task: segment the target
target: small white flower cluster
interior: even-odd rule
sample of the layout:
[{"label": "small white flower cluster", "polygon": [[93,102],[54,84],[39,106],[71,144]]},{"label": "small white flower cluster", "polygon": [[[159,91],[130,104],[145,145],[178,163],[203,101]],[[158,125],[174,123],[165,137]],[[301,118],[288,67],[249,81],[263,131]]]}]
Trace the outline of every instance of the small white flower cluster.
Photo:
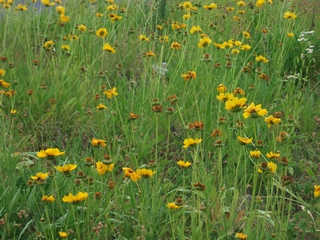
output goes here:
[{"label": "small white flower cluster", "polygon": [[167,64],[168,63],[164,62],[162,64],[162,68],[161,66],[153,65],[152,66],[153,70],[158,73],[162,76],[166,75],[169,71],[167,68]]},{"label": "small white flower cluster", "polygon": [[[300,34],[298,39],[296,40],[299,42],[308,42],[309,45],[310,46],[305,49],[306,53],[311,54],[313,53],[314,49],[314,47],[307,37],[306,35],[314,35],[315,31],[313,30],[310,31],[302,31]],[[304,54],[302,54],[302,57],[304,57]]]}]

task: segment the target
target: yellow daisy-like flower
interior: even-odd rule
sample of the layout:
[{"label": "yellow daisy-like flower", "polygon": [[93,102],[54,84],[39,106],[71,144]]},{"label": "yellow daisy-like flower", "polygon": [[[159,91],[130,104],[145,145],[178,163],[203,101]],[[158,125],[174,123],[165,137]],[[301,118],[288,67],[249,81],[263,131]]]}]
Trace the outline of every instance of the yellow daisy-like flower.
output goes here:
[{"label": "yellow daisy-like flower", "polygon": [[135,172],[138,174],[142,176],[143,177],[149,178],[153,176],[156,172],[157,171],[153,171],[148,169],[142,168],[143,169],[139,169]]},{"label": "yellow daisy-like flower", "polygon": [[66,23],[70,21],[70,17],[63,14],[60,14],[60,18],[59,16],[61,22]]},{"label": "yellow daisy-like flower", "polygon": [[203,48],[209,46],[212,42],[212,40],[208,37],[204,37],[200,39],[198,43],[198,47],[201,48]]},{"label": "yellow daisy-like flower", "polygon": [[298,18],[297,17],[297,16],[294,12],[290,12],[288,11],[284,13],[283,18],[288,19],[290,20]]},{"label": "yellow daisy-like flower", "polygon": [[69,51],[70,50],[70,46],[68,45],[62,45],[61,48],[62,49],[66,51]]},{"label": "yellow daisy-like flower", "polygon": [[41,0],[42,4],[47,7],[55,5],[55,2],[50,2],[50,0]]},{"label": "yellow daisy-like flower", "polygon": [[0,76],[4,76],[6,72],[4,69],[0,69]]},{"label": "yellow daisy-like flower", "polygon": [[294,33],[291,32],[287,32],[287,36],[291,38],[294,37]]},{"label": "yellow daisy-like flower", "polygon": [[42,202],[46,203],[50,202],[54,202],[55,200],[54,196],[52,195],[48,196],[43,196],[41,200]]},{"label": "yellow daisy-like flower", "polygon": [[153,51],[147,51],[149,52],[145,52],[143,55],[146,57],[155,57],[156,56],[155,53],[151,52]]},{"label": "yellow daisy-like flower", "polygon": [[134,182],[140,179],[141,177],[142,176],[133,170],[133,169],[125,167],[121,169],[124,171],[124,174],[123,178],[128,177],[130,177],[133,182]]},{"label": "yellow daisy-like flower", "polygon": [[247,235],[243,233],[236,233],[236,237],[241,240],[246,240],[247,239]]},{"label": "yellow daisy-like flower", "polygon": [[221,101],[222,101],[226,102],[225,101],[233,99],[234,97],[233,93],[221,93],[215,97],[217,98],[217,99]]},{"label": "yellow daisy-like flower", "polygon": [[216,9],[218,5],[214,3],[209,4],[211,5],[204,5],[204,9],[208,10],[212,10]]},{"label": "yellow daisy-like flower", "polygon": [[141,34],[139,37],[139,40],[142,41],[149,41],[149,37],[148,39],[145,35]]},{"label": "yellow daisy-like flower", "polygon": [[52,40],[48,40],[50,41],[46,41],[44,44],[44,48],[48,50],[49,50],[53,47],[54,43]]},{"label": "yellow daisy-like flower", "polygon": [[276,125],[280,123],[281,122],[281,118],[277,118],[273,117],[273,115],[268,116],[270,117],[265,118],[265,122],[268,124],[268,128],[269,128],[273,125]]},{"label": "yellow daisy-like flower", "polygon": [[314,188],[314,198],[318,198],[320,195],[320,185],[315,185]]},{"label": "yellow daisy-like flower", "polygon": [[192,16],[190,15],[192,14],[188,13],[183,15],[183,19],[186,20],[190,18]]},{"label": "yellow daisy-like flower", "polygon": [[242,35],[243,34],[245,38],[250,39],[251,37],[250,33],[246,31],[242,31]]},{"label": "yellow daisy-like flower", "polygon": [[60,231],[58,232],[60,237],[63,238],[67,238],[68,236],[68,234],[69,233]]},{"label": "yellow daisy-like flower", "polygon": [[185,162],[182,160],[180,160],[176,163],[181,167],[186,168],[192,165],[191,164],[189,161]]},{"label": "yellow daisy-like flower", "polygon": [[92,143],[91,141],[93,147],[94,146],[100,146],[105,147],[106,145],[106,140],[104,140],[92,138]]},{"label": "yellow daisy-like flower", "polygon": [[67,164],[63,166],[56,166],[55,168],[60,172],[62,172],[66,174],[70,174],[70,172],[77,168],[77,165],[73,164]]},{"label": "yellow daisy-like flower", "polygon": [[217,91],[220,93],[225,93],[223,92],[227,91],[227,89],[225,85],[223,84],[219,84],[218,88],[217,86]]},{"label": "yellow daisy-like flower", "polygon": [[182,207],[175,204],[177,203],[173,202],[170,202],[165,205],[168,207],[168,208],[173,210],[174,209],[178,209]]},{"label": "yellow daisy-like flower", "polygon": [[251,46],[247,44],[243,44],[240,48],[242,50],[247,51],[251,49]]},{"label": "yellow daisy-like flower", "polygon": [[118,93],[116,91],[116,87],[113,87],[113,88],[103,92],[103,94],[105,94],[108,99],[110,99],[114,96],[118,96]]},{"label": "yellow daisy-like flower", "polygon": [[65,12],[65,8],[61,6],[57,6],[56,9],[56,11],[60,14],[64,14]]},{"label": "yellow daisy-like flower", "polygon": [[265,0],[257,0],[256,5],[256,7],[260,8],[266,3]]},{"label": "yellow daisy-like flower", "polygon": [[45,150],[41,150],[37,153],[37,157],[41,158],[48,157],[55,157],[60,156],[65,154],[65,152],[59,152],[61,151],[57,148],[49,148]]},{"label": "yellow daisy-like flower", "polygon": [[261,172],[268,173],[275,173],[275,172],[277,168],[277,164],[276,164],[272,162],[264,162],[260,164],[258,170],[259,173],[263,173]]},{"label": "yellow daisy-like flower", "polygon": [[104,104],[100,103],[96,108],[100,110],[107,109],[107,108]]},{"label": "yellow daisy-like flower", "polygon": [[190,33],[192,34],[197,33],[201,33],[202,31],[201,27],[199,26],[192,26],[191,30],[190,28]]},{"label": "yellow daisy-like flower", "polygon": [[253,138],[247,139],[249,138],[245,138],[238,136],[238,141],[239,139],[240,143],[245,145],[248,144],[252,143]]},{"label": "yellow daisy-like flower", "polygon": [[102,38],[104,38],[108,33],[107,29],[105,28],[101,28],[96,31],[96,36]]},{"label": "yellow daisy-like flower", "polygon": [[250,117],[255,118],[260,116],[264,116],[269,112],[265,109],[262,109],[262,105],[260,104],[256,105],[253,103],[251,103],[244,111],[243,116],[245,119]]},{"label": "yellow daisy-like flower", "polygon": [[85,25],[82,24],[78,26],[78,30],[82,33],[86,31],[86,29],[87,29]]},{"label": "yellow daisy-like flower", "polygon": [[114,55],[116,53],[115,49],[110,46],[109,43],[105,43],[103,46],[103,50],[109,52],[113,53]]},{"label": "yellow daisy-like flower", "polygon": [[113,163],[111,164],[104,164],[103,162],[99,161],[97,162],[96,163],[96,167],[99,174],[99,175],[103,175],[107,172],[112,172],[113,168],[114,168],[114,164]]},{"label": "yellow daisy-like flower", "polygon": [[194,145],[198,144],[202,142],[202,139],[196,138],[197,139],[189,138],[187,139],[185,139],[183,143],[184,143],[183,148],[187,148]]},{"label": "yellow daisy-like flower", "polygon": [[[0,79],[0,85],[5,88],[9,88],[10,86],[10,84],[6,82],[2,79]],[[0,68],[0,70],[1,70],[1,69]]]},{"label": "yellow daisy-like flower", "polygon": [[225,108],[229,111],[237,112],[241,110],[245,105],[247,100],[246,98],[242,98],[234,97],[235,98],[228,99],[225,103]]},{"label": "yellow daisy-like flower", "polygon": [[175,41],[175,43],[174,41],[171,45],[171,49],[180,49],[181,48],[181,44],[179,44],[179,43]]},{"label": "yellow daisy-like flower", "polygon": [[189,1],[184,2],[182,3],[182,7],[187,10],[190,10],[192,7],[192,3]]},{"label": "yellow daisy-like flower", "polygon": [[250,151],[250,156],[253,158],[260,158],[261,154],[262,153],[258,150],[252,150],[254,151]]},{"label": "yellow daisy-like flower", "polygon": [[88,193],[86,192],[79,192],[78,194],[74,196],[72,193],[69,193],[69,195],[62,198],[63,202],[71,203],[75,204],[83,201],[88,197]]},{"label": "yellow daisy-like flower", "polygon": [[261,55],[260,55],[256,57],[256,61],[266,63],[270,62],[269,61],[268,59]]},{"label": "yellow daisy-like flower", "polygon": [[49,173],[45,173],[39,172],[35,175],[30,177],[32,178],[31,179],[37,182],[37,183],[42,182],[44,182],[49,175]]},{"label": "yellow daisy-like flower", "polygon": [[242,7],[246,5],[244,1],[238,1],[237,4],[238,6]]},{"label": "yellow daisy-like flower", "polygon": [[271,152],[266,154],[266,157],[270,159],[276,159],[280,158],[280,153],[273,153],[273,151],[271,151]]}]

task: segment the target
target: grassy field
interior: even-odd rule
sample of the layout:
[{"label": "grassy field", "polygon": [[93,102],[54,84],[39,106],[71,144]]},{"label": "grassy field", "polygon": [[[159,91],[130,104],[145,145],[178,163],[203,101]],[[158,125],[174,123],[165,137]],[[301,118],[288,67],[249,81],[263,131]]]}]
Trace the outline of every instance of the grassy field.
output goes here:
[{"label": "grassy field", "polygon": [[7,0],[0,0],[0,130],[0,234],[3,239],[212,239],[319,239],[320,229],[320,67],[319,18],[317,1],[264,0],[252,1],[222,0],[210,1],[123,0],[119,1],[109,0],[28,0],[22,4]]}]

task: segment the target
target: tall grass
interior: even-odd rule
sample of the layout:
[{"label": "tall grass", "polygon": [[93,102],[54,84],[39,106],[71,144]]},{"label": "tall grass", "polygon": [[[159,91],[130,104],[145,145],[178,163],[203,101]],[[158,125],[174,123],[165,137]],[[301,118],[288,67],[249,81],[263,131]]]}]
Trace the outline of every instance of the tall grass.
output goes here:
[{"label": "tall grass", "polygon": [[[319,52],[318,33],[309,20],[318,15],[305,6],[287,0],[262,3],[243,1],[216,1],[216,7],[210,3],[167,1],[92,1],[69,1],[45,7],[39,13],[34,2],[26,1],[26,5],[19,5],[6,0],[1,2],[0,39],[0,92],[0,152],[2,180],[0,184],[0,233],[3,239],[203,239],[317,239],[320,230],[319,205],[319,96]],[[250,117],[244,118],[251,106],[262,104],[250,112]],[[106,37],[96,33],[102,28],[107,28]],[[218,94],[230,94],[224,100],[217,100]],[[180,160],[191,162],[191,166],[176,164]],[[297,15],[296,19],[284,18],[286,13]],[[202,30],[190,33],[193,26],[199,26]],[[103,49],[107,42],[114,51]],[[55,153],[42,151],[58,147]],[[75,169],[67,169],[68,164],[76,165]],[[237,108],[232,105],[237,102],[236,96],[240,100]]]}]

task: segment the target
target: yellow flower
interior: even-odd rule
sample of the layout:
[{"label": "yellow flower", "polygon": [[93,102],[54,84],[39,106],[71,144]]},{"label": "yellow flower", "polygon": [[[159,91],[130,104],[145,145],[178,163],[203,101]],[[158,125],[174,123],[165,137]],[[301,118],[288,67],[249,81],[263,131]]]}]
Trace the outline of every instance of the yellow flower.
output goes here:
[{"label": "yellow flower", "polygon": [[99,175],[103,175],[107,172],[112,172],[113,168],[114,168],[114,164],[113,163],[111,164],[105,164],[100,161],[99,161],[97,162],[96,163],[96,167],[99,174]]},{"label": "yellow flower", "polygon": [[113,10],[117,10],[118,9],[118,5],[116,4],[111,4],[113,5],[109,5],[106,10],[109,11]]},{"label": "yellow flower", "polygon": [[61,6],[57,6],[56,9],[56,11],[60,14],[64,14],[65,12],[65,8]]},{"label": "yellow flower", "polygon": [[62,198],[63,202],[66,202],[75,204],[85,200],[88,196],[88,193],[86,192],[79,192],[78,194],[74,196],[72,193],[69,193],[69,195]]},{"label": "yellow flower", "polygon": [[221,93],[215,97],[217,98],[217,99],[221,101],[226,101],[234,98],[234,97],[233,93]]},{"label": "yellow flower", "polygon": [[246,240],[247,239],[247,235],[243,233],[236,233],[236,237],[241,240]]},{"label": "yellow flower", "polygon": [[253,103],[251,103],[244,111],[243,116],[245,119],[250,117],[255,118],[257,117],[266,115],[269,112],[265,109],[260,108],[263,106],[260,104],[256,105]]},{"label": "yellow flower", "polygon": [[288,20],[295,19],[297,18],[297,16],[294,12],[290,12],[289,11],[285,12],[283,16],[285,19],[290,19]]},{"label": "yellow flower", "polygon": [[250,151],[250,156],[254,158],[260,158],[261,152],[258,150],[253,150],[255,151]]},{"label": "yellow flower", "polygon": [[238,136],[238,141],[239,139],[240,143],[246,145],[244,144],[248,144],[252,143],[253,138],[247,139],[249,138],[245,138]]},{"label": "yellow flower", "polygon": [[86,31],[86,26],[82,24],[78,26],[78,30],[83,33],[84,32]]},{"label": "yellow flower", "polygon": [[181,167],[186,168],[192,165],[191,164],[189,161],[185,162],[182,160],[180,160],[176,163]]},{"label": "yellow flower", "polygon": [[204,9],[211,10],[213,10],[217,8],[217,4],[213,3],[209,4],[211,5],[204,5]]},{"label": "yellow flower", "polygon": [[244,1],[241,1],[237,2],[237,5],[241,7],[246,5]]},{"label": "yellow flower", "polygon": [[40,183],[44,182],[49,175],[49,173],[45,173],[39,172],[34,176],[30,176],[32,177],[30,178],[38,183]]},{"label": "yellow flower", "polygon": [[260,8],[265,4],[265,0],[257,0],[256,5],[256,7]]},{"label": "yellow flower", "polygon": [[149,38],[148,38],[144,35],[141,34],[139,37],[139,40],[142,41],[149,41]]},{"label": "yellow flower", "polygon": [[247,100],[246,98],[240,98],[240,99],[237,97],[233,97],[235,98],[228,99],[225,103],[225,108],[230,111],[237,112],[241,110],[245,105]]},{"label": "yellow flower", "polygon": [[187,148],[194,145],[198,144],[202,142],[202,139],[198,139],[198,138],[195,139],[191,138],[187,138],[189,139],[185,139],[183,143],[184,143],[183,148]]},{"label": "yellow flower", "polygon": [[100,110],[104,109],[108,109],[107,108],[104,104],[100,103],[96,108]]},{"label": "yellow flower", "polygon": [[231,52],[233,54],[239,54],[240,52],[240,50],[235,48],[236,49],[232,49]]},{"label": "yellow flower", "polygon": [[251,46],[247,44],[245,44],[241,46],[241,50],[247,51],[251,49]]},{"label": "yellow flower", "polygon": [[175,41],[175,42],[172,43],[171,46],[172,49],[180,49],[181,48],[181,44],[179,44],[179,43]]},{"label": "yellow flower", "polygon": [[68,233],[66,232],[59,231],[59,236],[62,238],[67,238],[68,237]]},{"label": "yellow flower", "polygon": [[280,123],[282,121],[280,120],[282,119],[273,117],[273,115],[268,116],[270,117],[265,118],[265,122],[268,124],[268,128],[270,128],[272,125],[276,125]]},{"label": "yellow flower", "polygon": [[66,51],[70,50],[70,46],[68,45],[62,45],[61,48],[62,49]]},{"label": "yellow flower", "polygon": [[242,31],[242,34],[246,37],[244,38],[250,39],[251,37],[250,33],[246,31]]},{"label": "yellow flower", "polygon": [[104,140],[92,138],[92,146],[102,146],[102,147],[106,146],[106,140]]},{"label": "yellow flower", "polygon": [[287,32],[287,36],[292,38],[293,36],[294,38],[294,33],[290,32]]},{"label": "yellow flower", "polygon": [[73,164],[67,164],[63,166],[56,166],[55,168],[60,172],[62,172],[66,174],[70,174],[71,171],[77,168],[77,165]]},{"label": "yellow flower", "polygon": [[61,151],[57,148],[49,148],[45,150],[39,150],[41,151],[37,153],[37,157],[41,158],[48,157],[55,157],[60,156],[65,154],[65,152],[59,152]]},{"label": "yellow flower", "polygon": [[54,196],[52,195],[48,196],[43,196],[41,200],[41,201],[46,203],[50,202],[54,202],[55,200]]},{"label": "yellow flower", "polygon": [[272,162],[264,162],[260,164],[258,170],[259,173],[265,172],[266,173],[275,173],[275,172],[277,168],[277,164],[276,164]]},{"label": "yellow flower", "polygon": [[28,9],[27,6],[22,4],[18,4],[16,7],[16,10],[25,11],[29,10]]},{"label": "yellow flower", "polygon": [[146,177],[149,178],[153,176],[156,172],[148,169],[142,168],[143,169],[139,169],[135,172],[138,174],[142,176],[142,177]]},{"label": "yellow flower", "polygon": [[52,40],[48,40],[50,41],[46,41],[44,44],[44,48],[48,50],[49,50],[53,47],[54,43]]},{"label": "yellow flower", "polygon": [[55,5],[55,3],[54,2],[50,2],[50,0],[41,0],[42,4],[46,6],[47,7]]},{"label": "yellow flower", "polygon": [[63,14],[60,14],[60,21],[64,23],[69,22],[70,21],[70,17]]},{"label": "yellow flower", "polygon": [[143,56],[148,57],[155,57],[156,55],[151,51],[149,51],[143,54],[145,55]]},{"label": "yellow flower", "polygon": [[4,69],[0,69],[0,76],[4,76],[6,72]]},{"label": "yellow flower", "polygon": [[10,110],[11,115],[12,114],[16,114],[17,110],[13,109],[14,110]]},{"label": "yellow flower", "polygon": [[131,176],[129,176],[132,181],[135,182],[141,178],[141,175],[136,172],[134,172],[129,175]]},{"label": "yellow flower", "polygon": [[96,14],[97,19],[98,18],[99,18],[103,16],[104,15],[98,12]]},{"label": "yellow flower", "polygon": [[280,153],[273,153],[271,150],[271,152],[266,154],[266,157],[270,159],[276,159],[280,158]]},{"label": "yellow flower", "polygon": [[96,31],[96,36],[102,38],[104,38],[108,33],[107,29],[105,28],[101,28]]},{"label": "yellow flower", "polygon": [[199,26],[192,26],[191,30],[190,28],[190,33],[192,34],[197,33],[201,33],[202,31],[201,27]]},{"label": "yellow flower", "polygon": [[190,10],[192,7],[192,3],[189,1],[185,1],[187,2],[182,3],[182,7],[187,10]]},{"label": "yellow flower", "polygon": [[256,61],[260,62],[260,61],[264,63],[268,63],[270,61],[268,59],[261,55],[260,55],[256,57]]},{"label": "yellow flower", "polygon": [[201,48],[203,48],[209,46],[212,42],[212,40],[208,37],[204,37],[200,39],[198,43],[198,47]]},{"label": "yellow flower", "polygon": [[116,22],[117,21],[122,19],[123,17],[113,13],[109,13],[111,14],[108,14],[108,16],[112,23]]},{"label": "yellow flower", "polygon": [[176,205],[175,202],[169,202],[171,203],[167,203],[166,206],[170,209],[179,209],[181,206]]},{"label": "yellow flower", "polygon": [[191,79],[195,79],[196,77],[196,72],[194,71],[189,71],[185,74],[182,74],[181,77],[183,77],[185,81],[187,81]]},{"label": "yellow flower", "polygon": [[189,12],[188,14],[184,14],[183,17],[184,20],[186,20],[190,18],[191,16],[191,14]]},{"label": "yellow flower", "polygon": [[115,49],[111,47],[108,43],[105,43],[103,47],[103,50],[109,52],[113,53],[114,55],[116,53]]},{"label": "yellow flower", "polygon": [[315,189],[314,192],[314,198],[316,198],[320,196],[320,185],[315,185],[314,188]]},{"label": "yellow flower", "polygon": [[217,86],[217,91],[220,93],[225,93],[223,92],[227,91],[227,89],[225,85],[223,84],[219,84],[218,88]]},{"label": "yellow flower", "polygon": [[116,91],[116,87],[113,87],[113,88],[103,92],[103,94],[105,94],[107,98],[111,99],[113,96],[118,96],[118,93]]},{"label": "yellow flower", "polygon": [[157,27],[156,25],[157,29],[161,31],[163,28],[161,25],[157,25]]},{"label": "yellow flower", "polygon": [[131,177],[130,176],[133,172],[134,174],[134,170],[130,168],[124,167],[121,169],[124,171],[124,175],[123,178],[127,177]]}]

